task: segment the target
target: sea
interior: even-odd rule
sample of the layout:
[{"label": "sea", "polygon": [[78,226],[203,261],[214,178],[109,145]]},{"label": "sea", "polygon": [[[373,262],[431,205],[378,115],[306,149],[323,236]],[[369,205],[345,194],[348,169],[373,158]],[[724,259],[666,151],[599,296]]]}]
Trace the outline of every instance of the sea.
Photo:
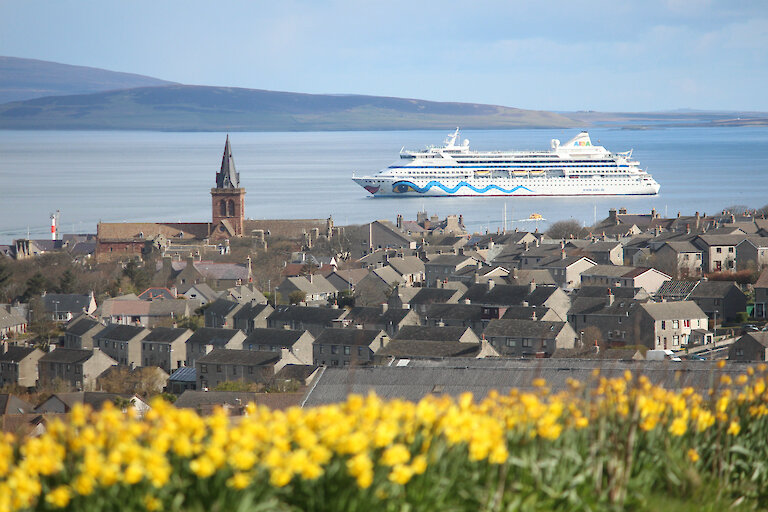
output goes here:
[{"label": "sea", "polygon": [[[419,210],[438,215],[463,214],[466,227],[473,232],[495,232],[500,229],[545,230],[553,221],[574,219],[588,226],[607,216],[609,208],[625,208],[631,213],[648,213],[653,209],[665,216],[713,213],[734,205],[758,208],[768,204],[768,127],[655,127],[648,129],[590,128],[592,142],[618,152],[633,149],[633,156],[662,186],[658,196],[566,197],[467,197],[373,198],[350,179],[354,175],[372,174],[398,160],[401,148],[417,149],[441,143],[450,131],[321,132],[237,132],[229,134],[235,163],[246,193],[246,216],[255,219],[300,218],[333,218],[336,225],[363,223],[376,219],[394,220],[398,214],[413,220]],[[210,188],[215,186],[215,173],[219,171],[226,134],[205,132],[57,131],[0,131],[0,245],[18,238],[50,238],[50,214],[59,211],[60,233],[95,233],[97,222],[203,222],[211,220]],[[460,134],[477,150],[547,150],[553,138],[564,142],[577,134],[579,129],[518,129],[514,130],[466,130]],[[544,217],[540,221],[528,220],[533,213]]]}]

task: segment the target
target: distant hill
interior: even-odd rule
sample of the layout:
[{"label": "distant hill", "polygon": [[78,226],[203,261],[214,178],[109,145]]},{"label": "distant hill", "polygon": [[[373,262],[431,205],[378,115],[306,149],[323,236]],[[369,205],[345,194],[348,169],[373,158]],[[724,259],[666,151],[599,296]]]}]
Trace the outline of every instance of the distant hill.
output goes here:
[{"label": "distant hill", "polygon": [[140,87],[169,85],[173,83],[146,76],[111,71],[95,68],[69,65],[52,62],[20,58],[0,56],[0,104],[9,102],[49,96],[57,96],[73,94],[81,94]]},{"label": "distant hill", "polygon": [[587,125],[619,127],[627,129],[640,129],[687,126],[693,127],[763,126],[768,125],[768,113],[762,112],[740,111],[715,111],[688,109],[678,109],[670,111],[648,112],[602,112],[594,111],[562,112],[563,115]]},{"label": "distant hill", "polygon": [[458,126],[465,128],[571,127],[583,124],[563,115],[549,112],[525,110],[501,106],[465,103],[436,102],[410,99],[355,95],[320,95],[220,87],[170,85],[162,87],[145,87],[89,94],[40,98],[0,105],[0,129],[115,129],[181,131],[290,131],[335,130],[442,129]]}]

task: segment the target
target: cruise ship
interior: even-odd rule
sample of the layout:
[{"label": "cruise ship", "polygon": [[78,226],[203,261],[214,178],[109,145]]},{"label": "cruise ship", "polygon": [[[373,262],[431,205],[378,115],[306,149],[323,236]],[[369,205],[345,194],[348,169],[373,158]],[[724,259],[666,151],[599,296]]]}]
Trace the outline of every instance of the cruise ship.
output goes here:
[{"label": "cruise ship", "polygon": [[598,145],[593,145],[588,133],[583,131],[563,145],[556,139],[551,140],[551,149],[547,151],[496,151],[490,152],[470,151],[468,139],[459,143],[459,128],[444,141],[443,146],[432,146],[419,151],[401,150],[401,160],[372,176],[353,176],[353,180],[375,197],[422,196],[570,196],[593,195],[656,195],[661,186],[632,159],[632,151],[613,153]]}]

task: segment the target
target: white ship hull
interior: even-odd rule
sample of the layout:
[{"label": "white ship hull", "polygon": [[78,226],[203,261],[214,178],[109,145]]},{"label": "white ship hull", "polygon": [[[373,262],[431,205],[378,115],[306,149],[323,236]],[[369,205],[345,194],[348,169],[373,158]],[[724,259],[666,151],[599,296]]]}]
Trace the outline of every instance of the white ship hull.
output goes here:
[{"label": "white ship hull", "polygon": [[396,163],[372,176],[353,177],[354,181],[376,197],[443,196],[583,196],[606,195],[656,195],[661,187],[651,175],[639,168],[638,162],[631,160],[631,151],[623,153],[611,153],[601,146],[593,146],[586,131],[581,133],[563,145],[553,139],[551,151],[478,152],[469,150],[469,141],[457,146],[458,129],[441,147],[431,147],[421,151],[401,151],[401,159],[405,163]]},{"label": "white ship hull", "polygon": [[466,196],[571,196],[594,195],[656,195],[659,191],[660,185],[652,180],[635,179],[617,183],[607,183],[602,179],[585,179],[553,178],[544,183],[537,179],[492,181],[475,179],[447,180],[388,179],[381,177],[361,177],[352,179],[376,197],[451,196],[455,197]]}]

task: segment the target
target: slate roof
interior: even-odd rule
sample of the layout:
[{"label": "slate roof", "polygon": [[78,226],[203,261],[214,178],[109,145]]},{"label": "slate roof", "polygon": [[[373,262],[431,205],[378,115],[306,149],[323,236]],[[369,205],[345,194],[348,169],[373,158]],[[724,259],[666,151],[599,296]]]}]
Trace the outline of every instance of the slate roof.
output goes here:
[{"label": "slate roof", "polygon": [[248,365],[260,366],[273,364],[279,361],[281,357],[280,353],[271,351],[239,350],[217,348],[204,356],[197,359],[196,363],[205,364],[225,364]]},{"label": "slate roof", "polygon": [[81,363],[86,361],[95,354],[92,350],[80,349],[73,349],[57,348],[42,356],[39,360],[39,362],[48,363],[65,363],[72,364]]},{"label": "slate roof", "polygon": [[555,322],[526,319],[495,319],[490,321],[482,333],[487,337],[525,337],[541,339],[554,339],[561,332],[565,325],[565,322]]},{"label": "slate roof", "polygon": [[422,288],[410,299],[409,304],[413,305],[415,304],[426,305],[436,303],[444,303],[451,299],[456,294],[457,290],[446,288]]},{"label": "slate roof", "polygon": [[736,245],[746,239],[748,235],[722,235],[705,234],[698,236],[697,240],[699,240],[708,246],[725,246]]},{"label": "slate roof", "polygon": [[376,352],[376,356],[405,358],[418,357],[471,357],[479,353],[481,347],[481,343],[467,343],[455,341],[436,341],[414,340],[394,340]]},{"label": "slate roof", "polygon": [[94,338],[101,339],[107,339],[117,341],[128,341],[135,337],[147,329],[143,327],[139,326],[115,324],[108,325],[94,336]]},{"label": "slate roof", "polygon": [[[221,292],[214,291],[207,283],[198,283],[191,286],[190,289],[194,288],[197,291],[198,297],[201,296],[207,301],[212,301],[221,295]],[[186,291],[189,292],[189,290]]]},{"label": "slate roof", "polygon": [[399,398],[416,401],[426,396],[447,394],[456,397],[465,392],[471,392],[477,400],[484,398],[493,389],[503,394],[514,388],[526,391],[534,390],[532,383],[535,378],[545,378],[553,393],[567,389],[569,379],[575,379],[591,387],[599,382],[591,376],[594,369],[600,369],[602,377],[622,377],[626,369],[647,376],[652,383],[670,389],[680,389],[690,386],[702,393],[714,385],[722,374],[729,374],[734,378],[745,370],[742,365],[727,365],[722,369],[716,368],[715,363],[697,361],[693,362],[558,359],[534,359],[530,360],[490,358],[482,359],[459,358],[438,361],[427,359],[413,359],[405,366],[387,366],[359,367],[352,371],[342,368],[324,368],[301,403],[304,408],[343,401],[350,394],[365,395],[372,392],[385,399]]},{"label": "slate roof", "polygon": [[11,394],[4,393],[0,395],[0,415],[7,415],[28,414],[34,412],[34,406],[18,397]]},{"label": "slate roof", "polygon": [[604,265],[597,265],[582,272],[581,276],[599,276],[614,277],[618,278],[623,277],[636,268],[632,266]]},{"label": "slate roof", "polygon": [[406,256],[404,257],[396,257],[388,259],[388,264],[401,275],[423,273],[425,270],[425,266],[423,261],[417,257],[413,256]]},{"label": "slate roof", "polygon": [[702,250],[698,248],[688,241],[682,241],[678,242],[674,241],[670,241],[663,244],[668,246],[677,253],[701,253]]},{"label": "slate roof", "polygon": [[206,309],[206,313],[222,316],[223,317],[227,315],[234,309],[239,306],[238,302],[230,300],[223,298],[218,298],[210,303]]},{"label": "slate roof", "polygon": [[259,405],[263,405],[274,410],[282,410],[299,405],[304,393],[253,393],[241,392],[199,391],[187,390],[175,401],[174,406],[178,408],[207,408],[219,405],[227,405],[237,407],[246,405],[249,403],[255,403]]},{"label": "slate roof", "polygon": [[582,315],[597,314],[608,316],[625,316],[634,314],[641,302],[631,299],[625,299],[615,298],[612,305],[608,307],[606,296],[602,297],[590,297],[576,298],[573,302],[568,314]]},{"label": "slate roof", "polygon": [[465,304],[432,304],[428,306],[425,316],[431,319],[436,319],[468,321],[478,321],[482,320],[483,312],[483,307],[479,305]]},{"label": "slate roof", "polygon": [[48,293],[42,297],[43,304],[46,310],[50,312],[67,312],[74,313],[81,312],[87,309],[90,304],[91,299],[91,295],[65,294],[58,294]]},{"label": "slate roof", "polygon": [[269,321],[283,322],[298,321],[308,324],[317,324],[324,325],[342,317],[346,314],[346,310],[321,307],[295,306],[293,305],[278,305],[268,318]]},{"label": "slate roof", "polygon": [[287,364],[275,374],[275,379],[290,380],[294,380],[302,382],[302,383],[314,373],[319,367],[314,365],[307,365]]},{"label": "slate roof", "polygon": [[35,351],[35,347],[27,347],[9,345],[6,353],[0,349],[0,362],[19,362],[21,361]]},{"label": "slate roof", "polygon": [[[602,285],[594,285],[590,286],[582,286],[578,289],[576,291],[574,298],[582,298],[589,297],[606,299],[608,289],[610,289],[616,300],[617,299],[647,298],[647,293],[644,293],[644,288],[626,287],[619,286],[615,287]],[[662,285],[662,287],[669,282],[669,280]]]},{"label": "slate roof", "polygon": [[390,321],[394,325],[398,325],[410,311],[409,309],[388,308],[383,314],[381,307],[368,307],[356,306],[349,310],[348,314],[345,316],[345,320],[350,320],[354,323],[369,324],[382,324],[389,325]]},{"label": "slate roof", "polygon": [[534,313],[537,315],[537,318],[541,318],[549,312],[550,308],[545,307],[527,306],[508,306],[501,318],[504,319],[531,319]]},{"label": "slate roof", "polygon": [[77,336],[81,336],[85,334],[93,328],[102,325],[97,320],[89,318],[85,316],[81,316],[74,319],[66,325],[65,330],[68,333]]},{"label": "slate roof", "polygon": [[180,382],[196,382],[197,376],[196,368],[192,367],[181,367],[174,371],[169,378],[169,381]]},{"label": "slate roof", "polygon": [[251,332],[243,342],[243,346],[246,347],[250,344],[271,345],[276,345],[288,347],[292,346],[308,331],[302,330],[292,330],[276,328],[256,328]]},{"label": "slate roof", "polygon": [[186,342],[188,344],[198,343],[203,344],[219,345],[224,346],[235,336],[242,331],[235,329],[213,328],[199,328],[194,333]]},{"label": "slate roof", "polygon": [[368,346],[375,341],[382,331],[375,329],[361,329],[350,328],[346,329],[326,329],[321,332],[319,336],[315,339],[314,344],[319,345],[339,345],[362,346]]},{"label": "slate roof", "polygon": [[189,329],[183,328],[155,327],[142,341],[148,342],[167,342],[169,343],[175,341],[189,331]]},{"label": "slate roof", "polygon": [[696,303],[692,301],[675,301],[663,303],[646,303],[639,305],[655,320],[668,320],[692,318],[706,318],[706,315]]},{"label": "slate roof", "polygon": [[468,264],[473,264],[475,263],[474,259],[466,255],[454,254],[440,254],[430,259],[425,265],[451,266],[455,267],[470,260]]},{"label": "slate roof", "polygon": [[757,280],[754,285],[755,288],[768,288],[768,268],[765,268],[760,274]]},{"label": "slate roof", "polygon": [[442,341],[448,342],[453,341],[458,341],[465,333],[470,328],[466,327],[442,327],[420,326],[403,326],[398,333],[395,339],[400,340]]},{"label": "slate roof", "polygon": [[238,320],[244,319],[251,320],[256,318],[266,309],[272,307],[267,304],[256,304],[251,302],[244,305],[238,312],[234,314],[233,319]]},{"label": "slate roof", "polygon": [[542,266],[548,268],[567,268],[576,263],[582,260],[595,264],[597,263],[585,256],[581,255],[575,255],[571,256],[567,256],[566,258],[558,258],[543,264]]},{"label": "slate roof", "polygon": [[319,274],[311,276],[311,281],[307,276],[287,277],[285,280],[278,288],[283,288],[287,282],[294,286],[295,288],[308,294],[313,295],[336,293],[337,290],[326,278]]},{"label": "slate roof", "polygon": [[377,276],[385,282],[390,285],[397,283],[402,282],[402,276],[397,272],[390,266],[385,266],[380,268],[372,269],[371,272]]},{"label": "slate roof", "polygon": [[702,281],[695,288],[690,295],[689,299],[704,298],[723,298],[734,288],[740,291],[737,285],[731,281]]},{"label": "slate roof", "polygon": [[[131,394],[99,392],[66,392],[62,393],[55,393],[50,398],[57,397],[66,405],[68,410],[78,404],[84,404],[88,405],[95,410],[99,410],[108,402],[114,402],[116,398],[129,399],[135,398]],[[42,404],[37,406],[38,410]]]}]

